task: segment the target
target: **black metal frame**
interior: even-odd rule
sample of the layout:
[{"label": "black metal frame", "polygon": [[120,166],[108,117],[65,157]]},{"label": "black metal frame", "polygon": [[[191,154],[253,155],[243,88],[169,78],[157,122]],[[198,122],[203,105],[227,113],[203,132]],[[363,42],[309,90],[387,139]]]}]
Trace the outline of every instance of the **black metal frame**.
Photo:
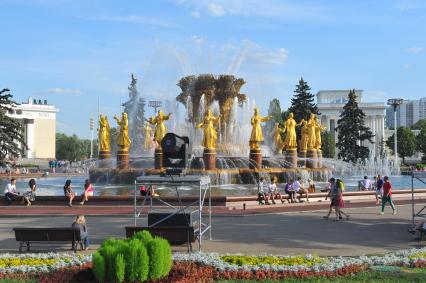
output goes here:
[{"label": "black metal frame", "polygon": [[425,205],[417,212],[415,211],[415,207],[414,188],[414,179],[416,179],[423,183],[424,184],[426,184],[426,172],[420,171],[412,171],[412,175],[411,173],[412,179],[411,189],[412,199],[412,224],[415,225],[415,217],[426,217],[426,213],[423,211],[426,209],[426,205]]}]

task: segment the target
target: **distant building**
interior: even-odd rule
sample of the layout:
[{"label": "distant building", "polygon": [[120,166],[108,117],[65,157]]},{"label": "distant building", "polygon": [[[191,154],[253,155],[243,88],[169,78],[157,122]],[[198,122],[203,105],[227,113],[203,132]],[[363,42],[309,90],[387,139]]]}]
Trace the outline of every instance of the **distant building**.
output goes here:
[{"label": "distant building", "polygon": [[[317,93],[317,103],[318,111],[320,112],[319,119],[322,125],[326,127],[333,136],[335,142],[337,142],[337,133],[335,130],[339,118],[344,106],[348,101],[349,90],[322,90]],[[366,142],[365,146],[369,148],[372,155],[374,157],[379,155],[381,143],[385,136],[385,110],[386,108],[384,102],[370,102],[372,103],[362,102],[362,90],[355,90],[359,107],[362,109],[366,116],[365,121],[365,125],[370,128],[374,135],[374,143]]]},{"label": "distant building", "polygon": [[[422,98],[418,100],[405,100],[402,104],[397,107],[397,127],[403,126],[406,127],[410,127],[420,120],[422,119],[426,119],[426,98]],[[386,125],[389,129],[394,127],[394,111],[392,106],[388,106],[386,110]]]},{"label": "distant building", "polygon": [[48,105],[46,100],[43,101],[29,98],[27,103],[23,103],[14,107],[12,111],[9,111],[8,115],[15,118],[23,120],[24,128],[24,136],[28,149],[26,150],[24,158],[35,159],[54,159],[56,150],[55,146],[56,142],[56,114],[59,110],[52,105]]}]

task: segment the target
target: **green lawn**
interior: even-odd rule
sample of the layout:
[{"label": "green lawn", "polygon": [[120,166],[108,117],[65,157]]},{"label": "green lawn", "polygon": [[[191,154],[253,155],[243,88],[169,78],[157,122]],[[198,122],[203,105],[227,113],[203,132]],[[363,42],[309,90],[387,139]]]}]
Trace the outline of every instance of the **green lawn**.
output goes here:
[{"label": "green lawn", "polygon": [[[272,283],[285,282],[310,282],[314,283],[334,282],[338,283],[353,282],[393,282],[391,283],[398,282],[404,283],[407,282],[426,282],[426,269],[409,269],[405,268],[398,271],[390,271],[386,272],[378,271],[370,271],[362,272],[354,276],[346,277],[341,277],[329,279],[323,278],[297,279],[275,280],[263,280],[262,282]],[[236,282],[241,283],[252,283],[258,281],[248,280],[226,280],[224,281],[219,281],[222,283],[232,283]]]}]

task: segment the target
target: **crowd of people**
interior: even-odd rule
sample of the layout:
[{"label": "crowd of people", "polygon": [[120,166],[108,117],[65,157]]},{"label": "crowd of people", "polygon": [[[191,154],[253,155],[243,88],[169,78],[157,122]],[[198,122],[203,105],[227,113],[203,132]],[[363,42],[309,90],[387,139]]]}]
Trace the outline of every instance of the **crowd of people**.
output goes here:
[{"label": "crowd of people", "polygon": [[[259,181],[258,188],[258,196],[259,204],[265,204],[267,205],[276,204],[275,200],[279,199],[283,203],[285,202],[282,195],[280,192],[278,184],[278,178],[274,176],[269,184],[266,181],[264,177],[261,177]],[[305,195],[306,197],[306,201],[309,202],[309,190],[305,187],[301,177],[299,176],[296,180],[290,179],[285,185],[284,192],[288,195],[287,199],[288,203],[294,203],[298,201],[301,202],[301,198]],[[314,185],[312,181],[308,179],[309,187],[314,189]]]},{"label": "crowd of people", "polygon": [[[10,183],[7,184],[5,188],[4,193],[8,205],[10,205],[14,202],[18,202],[30,206],[36,199],[36,189],[37,187],[35,179],[30,179],[28,183],[29,189],[28,191],[22,194],[17,190],[16,185],[16,179],[11,177]],[[64,196],[67,198],[69,207],[72,207],[72,203],[74,199],[77,195],[73,190],[71,183],[71,180],[67,179],[65,183],[64,188]],[[84,203],[88,201],[90,197],[94,195],[94,187],[87,178],[84,185],[84,191],[82,195],[82,200],[79,205],[84,205]]]}]

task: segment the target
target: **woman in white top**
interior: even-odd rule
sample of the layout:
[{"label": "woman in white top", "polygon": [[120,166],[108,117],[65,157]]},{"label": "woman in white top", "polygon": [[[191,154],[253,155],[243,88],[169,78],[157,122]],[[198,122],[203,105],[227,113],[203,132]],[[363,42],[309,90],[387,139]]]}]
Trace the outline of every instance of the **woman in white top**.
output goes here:
[{"label": "woman in white top", "polygon": [[309,201],[309,194],[308,190],[305,189],[302,184],[302,180],[300,176],[299,176],[296,181],[295,180],[292,186],[296,194],[299,194],[298,199],[299,197],[299,202],[304,193],[305,195],[306,193],[306,199],[308,203]]},{"label": "woman in white top", "polygon": [[284,201],[281,195],[278,191],[277,183],[278,181],[277,177],[273,177],[272,182],[269,186],[269,191],[271,198],[273,204],[275,204],[275,198],[279,198],[283,204],[284,202]]}]

